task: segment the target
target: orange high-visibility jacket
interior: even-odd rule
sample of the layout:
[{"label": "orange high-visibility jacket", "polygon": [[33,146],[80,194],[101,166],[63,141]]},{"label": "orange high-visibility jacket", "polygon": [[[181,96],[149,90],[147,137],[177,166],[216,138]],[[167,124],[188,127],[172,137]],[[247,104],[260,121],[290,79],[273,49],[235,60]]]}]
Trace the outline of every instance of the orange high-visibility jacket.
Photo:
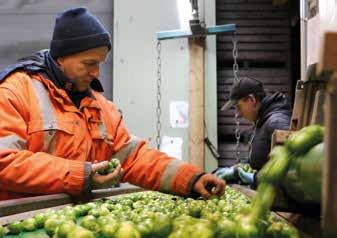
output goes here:
[{"label": "orange high-visibility jacket", "polygon": [[130,135],[123,122],[122,117],[114,105],[99,93],[92,90],[93,97],[85,97],[81,102],[80,108],[76,108],[64,90],[56,87],[51,81],[38,74],[29,75],[21,70],[9,75],[0,85],[0,200],[43,194],[66,193],[77,195],[83,191],[84,179],[84,162],[90,162],[108,160],[114,157],[119,159],[125,172],[122,180],[149,189],[172,193],[186,196],[190,193],[192,184],[202,172],[197,168],[170,157],[165,154],[150,148],[146,142]]}]

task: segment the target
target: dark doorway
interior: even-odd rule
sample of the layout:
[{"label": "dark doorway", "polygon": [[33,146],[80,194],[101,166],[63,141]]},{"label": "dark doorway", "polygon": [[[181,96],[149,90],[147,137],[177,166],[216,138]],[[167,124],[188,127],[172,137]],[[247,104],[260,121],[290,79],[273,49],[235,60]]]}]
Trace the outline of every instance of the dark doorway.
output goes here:
[{"label": "dark doorway", "polygon": [[[272,0],[216,0],[216,15],[217,25],[234,23],[237,27],[239,76],[249,76],[264,82],[265,88],[268,93],[280,91],[288,95],[291,101],[296,82],[300,77],[300,40],[299,15],[299,1],[289,1],[285,4],[275,5]],[[236,159],[235,146],[235,110],[220,111],[220,108],[228,99],[230,89],[233,82],[233,56],[232,51],[233,45],[232,41],[233,39],[232,35],[217,36],[217,87],[218,119],[218,140],[219,150],[221,157],[218,164],[220,166],[228,166],[234,164]],[[248,121],[240,118],[241,142],[240,150],[241,152],[240,158],[246,158],[248,147],[247,143],[252,126]]]}]

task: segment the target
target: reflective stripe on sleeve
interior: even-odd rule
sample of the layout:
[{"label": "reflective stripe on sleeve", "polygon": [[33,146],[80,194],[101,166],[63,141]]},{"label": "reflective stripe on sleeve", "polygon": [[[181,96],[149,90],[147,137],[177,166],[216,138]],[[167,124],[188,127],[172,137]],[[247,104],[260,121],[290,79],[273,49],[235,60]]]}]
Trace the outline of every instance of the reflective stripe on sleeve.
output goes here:
[{"label": "reflective stripe on sleeve", "polygon": [[177,172],[179,168],[183,163],[182,161],[175,159],[173,159],[167,166],[161,178],[160,184],[159,191],[166,192],[170,192],[173,179]]},{"label": "reflective stripe on sleeve", "polygon": [[27,144],[26,140],[25,140],[20,137],[16,135],[8,135],[10,136],[1,137],[0,140],[0,149],[8,149],[23,150],[27,148]]},{"label": "reflective stripe on sleeve", "polygon": [[140,142],[141,140],[139,138],[132,136],[129,142],[116,153],[113,155],[111,156],[114,158],[118,158],[121,164],[125,161],[128,157],[136,148]]}]

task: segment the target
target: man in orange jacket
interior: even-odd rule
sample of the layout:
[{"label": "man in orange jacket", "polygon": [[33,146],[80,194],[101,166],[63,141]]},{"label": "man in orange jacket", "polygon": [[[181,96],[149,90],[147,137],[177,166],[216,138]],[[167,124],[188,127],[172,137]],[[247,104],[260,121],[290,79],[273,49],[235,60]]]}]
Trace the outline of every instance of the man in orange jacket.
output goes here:
[{"label": "man in orange jacket", "polygon": [[[65,193],[80,195],[102,186],[110,185],[117,180],[126,181],[144,188],[186,196],[197,194],[207,198],[213,195],[220,195],[224,193],[225,182],[193,166],[175,159],[157,150],[149,148],[145,141],[131,135],[125,127],[121,115],[113,104],[100,94],[103,90],[99,80],[99,65],[106,57],[111,47],[110,35],[100,22],[84,8],[73,8],[60,13],[56,19],[50,50],[42,50],[31,56],[20,60],[0,73],[0,200],[4,200],[42,194]],[[114,172],[102,176],[96,172],[107,167],[109,160],[113,157],[118,158],[121,164]],[[210,192],[207,187],[214,187]]]}]

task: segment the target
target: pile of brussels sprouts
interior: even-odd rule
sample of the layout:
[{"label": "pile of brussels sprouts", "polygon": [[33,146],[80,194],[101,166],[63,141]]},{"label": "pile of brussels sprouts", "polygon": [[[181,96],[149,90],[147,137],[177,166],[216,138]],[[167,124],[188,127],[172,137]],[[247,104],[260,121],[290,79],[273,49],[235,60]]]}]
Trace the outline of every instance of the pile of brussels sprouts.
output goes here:
[{"label": "pile of brussels sprouts", "polygon": [[106,175],[113,172],[120,164],[120,163],[119,159],[115,158],[112,158],[108,163],[108,167],[106,169],[102,169],[97,172],[101,175]]},{"label": "pile of brussels sprouts", "polygon": [[185,198],[151,191],[135,193],[73,206],[67,206],[60,210],[53,210],[49,209],[31,218],[14,222],[5,227],[0,227],[0,237],[29,233],[33,233],[44,228],[45,237],[64,238],[86,238],[103,237],[126,238],[151,237],[162,238],[166,237],[173,238],[197,237],[201,238],[252,237],[251,228],[255,231],[256,237],[298,237],[296,230],[292,228],[269,213],[264,220],[259,220],[255,227],[248,226],[246,220],[251,211],[251,204],[249,198],[228,186],[225,194],[221,197],[208,200]]}]

